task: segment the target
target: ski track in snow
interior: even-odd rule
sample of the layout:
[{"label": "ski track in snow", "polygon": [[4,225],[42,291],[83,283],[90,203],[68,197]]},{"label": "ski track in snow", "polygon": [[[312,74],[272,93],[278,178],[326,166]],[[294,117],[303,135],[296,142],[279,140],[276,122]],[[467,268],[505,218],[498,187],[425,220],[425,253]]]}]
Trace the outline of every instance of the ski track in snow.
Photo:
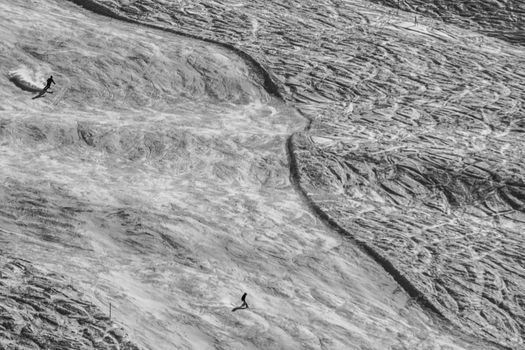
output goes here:
[{"label": "ski track in snow", "polygon": [[[448,129],[453,145],[440,144],[434,135],[437,115],[408,108],[416,101],[390,105],[381,89],[373,102],[356,98],[330,110],[326,106],[346,96],[323,65],[314,66],[323,57],[311,57],[312,70],[292,75],[293,60],[279,70],[276,62],[263,61],[281,81],[285,95],[314,120],[308,132],[301,133],[308,121],[260,87],[266,83],[249,62],[224,47],[91,14],[68,2],[16,0],[0,6],[5,19],[0,25],[2,67],[54,74],[61,92],[33,101],[6,78],[0,84],[0,93],[6,102],[0,108],[2,175],[0,219],[4,249],[47,269],[61,273],[104,310],[110,301],[114,306],[114,316],[143,348],[306,349],[469,349],[490,348],[488,344],[454,332],[408,297],[384,270],[346,238],[324,226],[290,184],[286,140],[297,131],[292,140],[301,188],[315,205],[335,218],[348,218],[341,225],[361,240],[372,232],[379,237],[368,241],[391,253],[413,260],[414,251],[396,250],[400,245],[388,233],[385,221],[406,225],[410,218],[398,217],[408,204],[361,187],[357,183],[381,183],[385,192],[401,193],[413,184],[385,184],[384,178],[416,177],[434,171],[434,177],[423,177],[428,181],[469,189],[465,177],[446,176],[442,163],[428,161],[436,170],[412,164],[401,153],[424,155],[426,139],[437,147],[458,147],[458,136]],[[450,215],[449,202],[429,203],[429,208],[444,206],[440,220],[424,220],[423,233],[435,234],[453,225],[469,225]],[[247,50],[257,58],[259,40],[269,34],[265,15],[247,21]],[[508,336],[482,324],[480,329],[491,332],[487,338],[513,347],[521,342],[519,329]],[[367,90],[382,75],[392,74],[362,63],[366,68],[359,80],[359,89]],[[462,41],[447,29],[430,31],[423,23],[415,29],[422,38]],[[446,102],[479,101],[476,88],[464,86]],[[426,132],[422,134],[394,127],[397,113],[404,108],[403,116]],[[372,30],[407,30],[406,20],[393,25],[373,19]],[[506,138],[511,132],[486,123],[478,129],[482,136],[494,132]],[[244,291],[248,292],[249,310],[230,313]],[[375,47],[377,59],[388,59],[391,53],[385,45]],[[384,98],[383,113],[371,113],[370,106]],[[350,11],[366,29],[371,18]],[[483,140],[473,140],[464,146],[484,150]],[[412,80],[418,89],[429,92],[431,84]],[[448,104],[430,105],[434,112],[445,110]],[[148,11],[159,18],[167,18],[163,11]],[[418,201],[430,197],[422,187]],[[305,79],[323,72],[306,87]],[[465,320],[451,312],[457,326]],[[489,97],[501,102],[501,90]],[[501,45],[497,54],[512,56]],[[419,210],[411,216],[437,214]],[[181,6],[185,13],[197,13],[193,8]],[[421,275],[407,273],[412,282]],[[463,170],[479,169],[473,163]],[[339,74],[342,81],[352,75]],[[217,30],[213,39],[222,40]],[[266,54],[268,61],[279,57]],[[504,207],[497,218],[506,215]],[[370,120],[380,127],[369,127]]]}]

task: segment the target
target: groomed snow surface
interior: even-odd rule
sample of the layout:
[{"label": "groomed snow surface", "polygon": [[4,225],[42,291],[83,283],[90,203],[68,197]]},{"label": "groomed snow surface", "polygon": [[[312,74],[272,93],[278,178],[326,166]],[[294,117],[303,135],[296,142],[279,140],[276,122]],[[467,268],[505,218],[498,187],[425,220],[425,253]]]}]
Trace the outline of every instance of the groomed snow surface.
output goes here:
[{"label": "groomed snow surface", "polygon": [[[76,348],[81,349],[272,349],[482,349],[523,347],[524,284],[522,240],[520,121],[524,73],[523,48],[424,18],[413,24],[413,15],[359,1],[295,1],[269,6],[267,1],[100,1],[109,12],[144,24],[101,16],[66,0],[14,0],[0,3],[0,64],[4,78],[0,80],[0,257],[0,318],[0,349]],[[146,22],[240,47],[246,55],[221,45],[148,27]],[[56,81],[54,93],[31,99],[51,73]],[[250,309],[231,312],[245,291]],[[281,91],[273,91],[260,64],[267,69]]]}]

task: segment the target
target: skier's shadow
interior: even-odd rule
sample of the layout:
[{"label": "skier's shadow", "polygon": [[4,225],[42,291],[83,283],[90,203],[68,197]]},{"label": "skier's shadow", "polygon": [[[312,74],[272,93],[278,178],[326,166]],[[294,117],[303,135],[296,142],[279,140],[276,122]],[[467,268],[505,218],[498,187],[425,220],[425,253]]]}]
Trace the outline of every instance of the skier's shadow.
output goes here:
[{"label": "skier's shadow", "polygon": [[32,98],[33,99],[35,99],[45,97],[46,94],[53,93],[52,91],[43,91],[45,92],[41,92],[37,95]]},{"label": "skier's shadow", "polygon": [[249,306],[243,306],[245,305],[237,307],[236,307],[232,309],[232,312],[234,312],[238,310],[245,309],[249,308],[247,307]]}]

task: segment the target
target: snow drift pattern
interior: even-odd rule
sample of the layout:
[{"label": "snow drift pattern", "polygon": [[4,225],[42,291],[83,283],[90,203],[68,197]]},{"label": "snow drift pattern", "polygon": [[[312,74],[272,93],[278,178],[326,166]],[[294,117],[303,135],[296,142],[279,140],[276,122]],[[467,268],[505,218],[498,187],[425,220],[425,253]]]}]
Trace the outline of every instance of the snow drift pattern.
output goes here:
[{"label": "snow drift pattern", "polygon": [[25,91],[34,92],[38,92],[42,90],[43,86],[37,82],[45,80],[44,75],[34,71],[24,66],[20,68],[10,71],[7,75],[8,79],[14,84],[21,89]]}]

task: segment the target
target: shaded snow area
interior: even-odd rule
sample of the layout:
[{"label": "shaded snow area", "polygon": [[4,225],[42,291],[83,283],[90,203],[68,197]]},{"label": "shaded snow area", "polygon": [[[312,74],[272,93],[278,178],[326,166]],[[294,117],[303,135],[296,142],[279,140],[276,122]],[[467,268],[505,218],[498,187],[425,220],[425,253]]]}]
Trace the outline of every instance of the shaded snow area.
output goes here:
[{"label": "shaded snow area", "polygon": [[[164,0],[13,0],[0,2],[0,317],[0,349],[443,349],[521,349],[525,332],[525,260],[522,252],[525,197],[522,164],[524,50],[521,46],[460,27],[409,13],[363,1]],[[48,94],[32,100],[51,73],[57,83]],[[246,291],[249,308],[232,312]]]},{"label": "shaded snow area", "polygon": [[103,313],[93,304],[82,300],[82,293],[57,274],[42,271],[32,266],[27,260],[12,258],[5,258],[6,253],[2,252],[0,259],[0,291],[1,349],[84,349],[88,348],[107,349],[138,350],[137,346],[128,340],[124,330],[113,323],[107,313]]},{"label": "shaded snow area", "polygon": [[525,45],[525,3],[521,0],[463,0],[459,1],[451,0],[428,1],[424,0],[370,0],[373,2],[389,6],[397,10],[405,10],[417,14],[422,14],[430,17],[437,18],[445,22],[454,24],[466,29],[480,32],[486,35],[502,39],[518,45]]}]

